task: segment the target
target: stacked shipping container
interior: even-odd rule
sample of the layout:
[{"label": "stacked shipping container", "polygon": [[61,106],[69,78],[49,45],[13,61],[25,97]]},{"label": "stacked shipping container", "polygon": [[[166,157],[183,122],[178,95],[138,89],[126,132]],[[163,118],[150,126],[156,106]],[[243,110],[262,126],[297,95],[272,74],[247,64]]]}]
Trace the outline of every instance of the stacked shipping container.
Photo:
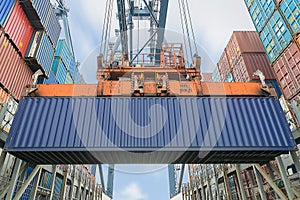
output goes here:
[{"label": "stacked shipping container", "polygon": [[[60,35],[61,29],[58,19],[56,17],[55,11],[49,0],[4,0],[0,2],[0,103],[7,103],[8,109],[5,113],[4,121],[0,121],[1,131],[10,132],[10,126],[18,105],[18,102],[22,96],[24,89],[27,85],[32,83],[32,75],[37,69],[42,69],[48,78],[44,80],[44,83],[51,84],[56,84],[59,78],[51,71],[54,55],[60,57],[66,64],[64,75],[65,80],[60,83],[74,83],[75,78],[79,83],[80,79],[79,69],[76,66],[75,58],[70,56],[70,51],[65,52],[65,50],[61,51],[58,41]],[[38,182],[40,187],[49,190],[52,182],[52,174],[44,169]],[[62,190],[62,184],[63,182],[61,177],[56,176],[55,183],[55,192],[58,199]],[[29,199],[33,182],[26,190],[21,199]],[[7,163],[7,165],[12,171],[15,162]],[[14,194],[17,193],[21,186],[19,183],[15,189]],[[0,175],[9,179],[12,173]],[[31,172],[33,168],[28,168],[27,177]],[[4,141],[1,138],[0,143],[2,146]],[[55,54],[55,47],[58,46],[58,50]],[[24,180],[19,179],[20,183]]]},{"label": "stacked shipping container", "polygon": [[[255,0],[244,0],[262,42],[267,55],[276,75],[278,81],[286,98],[290,101],[298,99],[300,92],[300,48],[299,40],[298,40],[300,32],[300,5],[298,0],[271,0],[267,1]],[[257,20],[259,15],[261,20]]]},{"label": "stacked shipping container", "polygon": [[12,43],[7,37],[4,32],[5,31],[0,31],[0,84],[3,89],[17,99],[20,99],[23,91],[26,85],[31,83],[32,72],[23,59],[18,53],[14,47]]},{"label": "stacked shipping container", "polygon": [[221,81],[228,82],[241,82],[258,81],[260,78],[253,76],[254,72],[258,70],[262,71],[265,76],[267,80],[275,80],[275,75],[269,64],[268,59],[266,55],[263,47],[260,41],[259,36],[255,31],[234,31],[218,63],[218,68],[220,72]]}]

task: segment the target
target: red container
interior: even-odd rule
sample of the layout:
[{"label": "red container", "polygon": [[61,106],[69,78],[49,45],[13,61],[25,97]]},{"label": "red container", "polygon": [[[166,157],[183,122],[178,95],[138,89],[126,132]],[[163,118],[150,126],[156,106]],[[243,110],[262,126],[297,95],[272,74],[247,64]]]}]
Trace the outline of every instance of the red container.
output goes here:
[{"label": "red container", "polygon": [[267,54],[263,54],[259,53],[257,54],[242,54],[237,61],[233,68],[232,72],[234,77],[235,77],[235,81],[240,82],[247,82],[255,80],[259,80],[259,77],[253,75],[255,71],[260,70],[264,75],[267,81],[268,80],[276,80],[275,75],[272,68],[269,63],[269,61],[266,55]]},{"label": "red container", "polygon": [[31,83],[32,79],[32,72],[25,62],[19,55],[12,45],[3,32],[1,32],[0,35],[0,81],[1,85],[9,91],[16,99],[20,99],[21,96],[25,86]]},{"label": "red container", "polygon": [[202,73],[202,81],[205,82],[212,82],[213,80],[212,81],[213,73]]},{"label": "red container", "polygon": [[226,52],[225,50],[222,54],[220,59],[217,65],[219,70],[220,76],[221,81],[224,82],[225,80],[228,76],[228,75],[231,71],[231,65],[230,67]]},{"label": "red container", "polygon": [[265,51],[258,34],[256,31],[234,31],[231,37],[229,42],[226,47],[226,52],[228,57],[229,65],[233,67],[240,55],[246,53],[265,53]]},{"label": "red container", "polygon": [[17,48],[20,53],[24,56],[28,46],[33,33],[33,29],[25,13],[18,2],[17,2],[14,7],[12,12],[4,28],[4,29],[6,33],[13,42]]},{"label": "red container", "polygon": [[300,50],[296,44],[296,43],[292,42],[288,47],[279,57],[274,64],[273,68],[276,74],[278,80],[285,96],[288,100],[292,99],[296,96],[300,94]]}]

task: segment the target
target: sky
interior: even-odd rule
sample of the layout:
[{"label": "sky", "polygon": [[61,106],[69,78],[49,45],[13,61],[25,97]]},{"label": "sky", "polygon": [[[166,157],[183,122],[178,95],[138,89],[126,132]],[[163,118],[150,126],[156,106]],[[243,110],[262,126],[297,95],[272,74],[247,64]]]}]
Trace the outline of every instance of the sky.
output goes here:
[{"label": "sky", "polygon": [[[212,72],[216,65],[231,35],[234,30],[255,30],[243,0],[189,0],[193,25],[195,32],[197,45],[203,50],[203,56],[210,62],[205,62],[205,66],[202,67],[203,72]],[[99,53],[105,5],[105,0],[78,0],[74,1],[68,0],[66,2],[70,9],[69,20],[75,53],[78,61],[81,63],[80,70],[84,77],[86,83],[97,83],[96,78],[96,58]],[[157,166],[141,165],[134,165],[130,166],[117,166],[115,177],[114,200],[165,200],[169,198],[169,192],[167,166],[161,165]],[[181,28],[177,0],[170,0],[166,29],[170,32],[181,33]],[[113,14],[114,25],[116,25],[116,14]],[[112,29],[118,28],[116,26]]]}]

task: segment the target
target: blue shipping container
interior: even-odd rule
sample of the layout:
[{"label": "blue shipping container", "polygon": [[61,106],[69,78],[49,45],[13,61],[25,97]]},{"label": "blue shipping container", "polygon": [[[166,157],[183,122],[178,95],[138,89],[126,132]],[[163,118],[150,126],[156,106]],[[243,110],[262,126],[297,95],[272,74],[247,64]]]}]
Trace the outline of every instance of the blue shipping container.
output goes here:
[{"label": "blue shipping container", "polygon": [[226,79],[225,82],[235,82],[234,77],[232,73],[230,73]]},{"label": "blue shipping container", "polygon": [[40,182],[40,186],[47,189],[51,189],[52,179],[53,178],[52,173],[50,173],[46,171],[44,172],[43,172]]},{"label": "blue shipping container", "polygon": [[255,0],[244,0],[245,3],[248,9],[251,7]]},{"label": "blue shipping container", "polygon": [[279,55],[288,45],[291,41],[292,39],[292,35],[289,30],[281,15],[280,15],[278,11],[276,11],[272,17],[270,19],[266,26],[262,31],[260,35],[260,38],[270,61],[271,62],[275,61],[275,60]]},{"label": "blue shipping container", "polygon": [[65,83],[67,72],[67,70],[64,64],[61,59],[62,58],[56,57],[55,58],[53,61],[52,66],[52,72],[53,72],[58,83],[63,84]]},{"label": "blue shipping container", "polygon": [[76,67],[77,69],[76,62],[74,56],[71,56],[69,67],[69,71],[71,76],[74,81],[75,79],[75,73]]},{"label": "blue shipping container", "polygon": [[54,8],[52,8],[49,15],[49,19],[46,25],[46,31],[54,48],[56,47],[57,43],[58,40],[60,35],[61,29],[61,28],[60,24],[57,18],[55,13]]},{"label": "blue shipping container", "polygon": [[272,85],[272,86],[275,90],[277,95],[279,96],[277,97],[281,97],[282,95],[281,87],[280,86],[276,80],[269,80],[265,82],[267,83],[265,84],[268,84]]},{"label": "blue shipping container", "polygon": [[38,84],[58,84],[58,83],[55,76],[54,75],[52,71],[50,71],[50,73],[48,77],[49,78],[40,78],[38,82]]},{"label": "blue shipping container", "polygon": [[51,70],[52,62],[54,54],[54,49],[51,43],[49,38],[46,33],[42,32],[39,31],[34,34],[33,35],[31,42],[26,53],[26,58],[31,58],[36,59],[38,64],[41,66],[44,71],[46,76],[49,76],[50,70]]},{"label": "blue shipping container", "polygon": [[72,64],[73,64],[71,59],[74,59],[65,39],[60,39],[57,44],[56,49],[55,55],[56,57],[60,57],[68,70],[70,70],[71,63]]},{"label": "blue shipping container", "polygon": [[79,76],[81,76],[78,68],[76,66],[75,69],[75,73],[74,77],[75,75],[74,82],[78,84],[81,83],[81,78],[80,80],[81,77]]},{"label": "blue shipping container", "polygon": [[15,0],[3,0],[1,1],[0,2],[0,26],[4,27],[7,20],[15,4]]},{"label": "blue shipping container", "polygon": [[63,180],[63,179],[56,176],[54,190],[54,194],[58,195],[59,196],[60,196],[62,188]]},{"label": "blue shipping container", "polygon": [[282,12],[284,17],[285,17],[289,24],[293,32],[293,34],[295,34],[299,33],[300,27],[300,1],[298,0],[282,0],[281,4],[280,5],[280,9]]},{"label": "blue shipping container", "polygon": [[275,98],[242,98],[170,97],[160,98],[156,97],[134,98],[118,97],[114,98],[80,97],[41,97],[37,98],[28,97],[21,99],[5,148],[13,155],[28,162],[38,164],[97,164],[101,163],[126,164],[159,164],[182,163],[252,163],[268,161],[279,155],[295,149],[295,142],[279,103]]},{"label": "blue shipping container", "polygon": [[274,11],[276,6],[274,1],[272,0],[256,0],[255,2],[254,0],[252,7],[251,5],[250,12],[249,10],[253,23],[259,33],[264,27],[267,22],[272,15]]},{"label": "blue shipping container", "polygon": [[51,10],[51,4],[50,0],[19,0],[19,1],[25,12],[28,18],[32,24],[34,28],[36,28],[43,31],[49,18],[49,14]]}]

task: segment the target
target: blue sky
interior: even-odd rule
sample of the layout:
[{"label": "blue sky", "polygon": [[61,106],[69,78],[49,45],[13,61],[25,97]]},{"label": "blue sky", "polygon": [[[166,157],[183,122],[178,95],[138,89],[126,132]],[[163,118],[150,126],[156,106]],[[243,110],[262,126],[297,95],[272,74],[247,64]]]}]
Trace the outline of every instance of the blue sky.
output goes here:
[{"label": "blue sky", "polygon": [[[189,0],[197,44],[205,51],[210,62],[203,67],[203,71],[212,71],[214,68],[231,35],[233,30],[255,30],[248,13],[243,0],[211,0],[209,1]],[[81,64],[81,71],[87,83],[96,83],[96,57],[99,53],[99,46],[101,38],[105,1],[103,0],[75,0],[77,1],[66,0],[67,3],[71,10],[69,18],[72,34],[75,52],[77,57]],[[118,166],[116,172],[114,194],[116,200],[163,200],[168,199],[169,195],[168,186],[168,175],[166,166],[158,166],[137,165],[133,166]],[[168,14],[167,29],[172,31],[181,30],[180,19],[178,13],[178,6],[176,0],[170,0],[170,9]],[[116,21],[115,15],[113,15],[114,20]],[[134,172],[139,171],[139,173]]]}]

